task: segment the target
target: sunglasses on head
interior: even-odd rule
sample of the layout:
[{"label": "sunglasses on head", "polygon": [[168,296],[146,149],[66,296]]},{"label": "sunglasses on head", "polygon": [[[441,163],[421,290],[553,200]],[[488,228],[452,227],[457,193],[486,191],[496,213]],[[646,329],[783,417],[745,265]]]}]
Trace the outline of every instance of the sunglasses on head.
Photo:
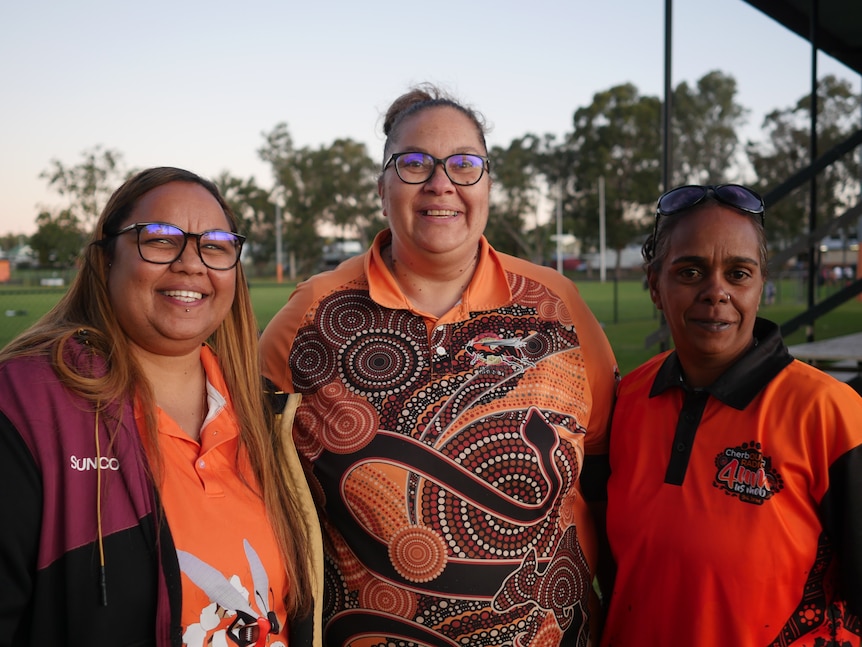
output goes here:
[{"label": "sunglasses on head", "polygon": [[735,184],[722,184],[720,185],[688,185],[677,187],[666,192],[658,200],[656,211],[656,223],[660,216],[671,216],[694,207],[711,196],[721,203],[746,213],[760,216],[761,225],[764,224],[765,205],[760,195],[754,191],[744,186]]}]

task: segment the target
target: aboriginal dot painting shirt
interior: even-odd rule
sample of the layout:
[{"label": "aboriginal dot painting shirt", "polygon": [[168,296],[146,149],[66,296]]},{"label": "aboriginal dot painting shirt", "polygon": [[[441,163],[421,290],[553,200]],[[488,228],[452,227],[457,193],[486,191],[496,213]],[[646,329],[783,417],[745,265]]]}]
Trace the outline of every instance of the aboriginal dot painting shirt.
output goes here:
[{"label": "aboriginal dot painting shirt", "polygon": [[[182,624],[184,645],[237,645],[229,636],[241,638],[260,617],[278,622],[278,630],[266,636],[265,645],[283,647],[287,645],[286,611],[283,602],[288,584],[282,560],[261,499],[246,483],[255,484],[255,479],[244,453],[240,453],[239,471],[237,465],[239,427],[223,376],[216,357],[207,345],[201,348],[201,360],[206,373],[209,411],[198,442],[189,437],[169,415],[158,409],[158,430],[165,474],[159,493],[178,554],[182,577]],[[144,429],[139,407],[136,411],[139,428]]]},{"label": "aboriginal dot painting shirt", "polygon": [[581,299],[573,283],[555,271],[497,253],[482,239],[477,270],[460,303],[439,319],[413,309],[380,258],[391,234],[384,230],[367,253],[301,284],[262,334],[264,373],[282,388],[304,394],[294,424],[297,446],[308,464],[311,487],[319,499],[324,528],[326,558],[324,643],[331,646],[428,645],[590,645],[591,584],[597,557],[595,530],[585,500],[605,497],[607,432],[617,375],[614,357],[601,327]]},{"label": "aboriginal dot painting shirt", "polygon": [[758,318],[755,327],[756,346],[706,390],[686,389],[676,353],[658,355],[621,381],[611,434],[611,476],[608,488],[608,533],[618,570],[603,637],[605,647],[732,647],[859,647],[862,600],[862,398],[847,385],[790,356],[774,323]]}]

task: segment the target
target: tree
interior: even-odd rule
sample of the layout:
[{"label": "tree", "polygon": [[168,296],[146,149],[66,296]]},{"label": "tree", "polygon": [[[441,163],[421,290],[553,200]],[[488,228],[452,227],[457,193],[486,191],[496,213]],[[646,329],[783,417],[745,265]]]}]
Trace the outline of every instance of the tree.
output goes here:
[{"label": "tree", "polygon": [[85,237],[77,218],[70,210],[63,210],[55,216],[45,210],[36,218],[37,230],[30,238],[30,246],[38,256],[40,266],[47,267],[66,268],[74,265],[81,251]]},{"label": "tree", "polygon": [[514,255],[530,258],[536,262],[542,261],[547,231],[536,222],[532,238],[525,235],[527,216],[536,214],[541,193],[540,181],[541,167],[540,161],[541,141],[536,135],[528,134],[512,141],[507,148],[495,147],[490,151],[493,175],[491,213],[485,234],[495,249]]},{"label": "tree", "polygon": [[264,134],[267,143],[258,151],[261,158],[272,166],[276,187],[274,193],[283,201],[286,221],[284,232],[288,247],[294,252],[300,274],[309,274],[315,271],[322,252],[318,226],[322,222],[328,222],[344,232],[350,225],[367,241],[379,223],[374,216],[378,211],[376,192],[376,166],[367,154],[364,145],[348,139],[339,139],[329,146],[295,149],[286,124],[281,122],[269,133]]},{"label": "tree", "polygon": [[258,186],[253,176],[245,180],[231,176],[228,171],[222,171],[214,180],[214,182],[239,221],[239,232],[247,236],[243,251],[243,259],[250,259],[257,271],[262,271],[274,258],[275,248],[274,215],[275,210],[269,191]]},{"label": "tree", "polygon": [[574,132],[568,137],[567,148],[575,153],[572,158],[575,181],[574,206],[574,231],[587,241],[597,241],[599,198],[596,189],[599,177],[605,177],[606,247],[617,250],[618,272],[622,249],[644,231],[640,217],[646,213],[645,206],[654,202],[661,177],[660,156],[661,145],[660,132],[661,102],[655,97],[641,96],[633,84],[624,84],[596,94],[591,105],[574,112]]},{"label": "tree", "polygon": [[273,199],[280,202],[283,208],[284,226],[282,230],[287,250],[294,253],[300,265],[300,272],[311,273],[316,262],[316,255],[312,252],[320,246],[313,214],[308,208],[303,189],[303,179],[298,166],[300,153],[294,149],[287,123],[281,121],[268,133],[263,133],[265,144],[257,150],[260,158],[271,165],[274,182]]},{"label": "tree", "polygon": [[680,83],[673,92],[672,140],[673,144],[671,186],[688,183],[699,184],[716,184],[728,181],[738,166],[735,159],[739,152],[737,129],[744,124],[748,110],[735,102],[737,88],[735,79],[719,71],[714,71],[705,75],[697,82],[696,89],[692,89],[684,82]]},{"label": "tree", "polygon": [[[758,142],[747,142],[746,151],[758,178],[756,186],[764,194],[810,163],[810,121],[811,97],[807,94],[793,106],[773,111],[766,116],[763,123],[764,139]],[[827,76],[817,84],[817,107],[818,111],[817,140],[818,154],[822,154],[849,136],[857,129],[860,100],[848,81]],[[849,153],[819,173],[817,177],[817,222],[821,224],[841,214],[855,202],[859,185],[859,166],[853,153]],[[766,230],[770,241],[780,248],[804,232],[809,221],[809,193],[807,183],[775,204],[770,206]]]},{"label": "tree", "polygon": [[376,181],[379,171],[375,163],[368,154],[364,144],[348,139],[338,139],[329,147],[320,149],[320,160],[325,181],[321,183],[320,189],[324,196],[328,196],[330,202],[324,209],[325,216],[342,232],[341,237],[345,239],[347,229],[351,227],[356,230],[364,246],[368,245],[371,239],[380,229],[384,222],[378,216],[380,210]]},{"label": "tree", "polygon": [[80,222],[85,232],[92,232],[101,210],[110,195],[126,176],[122,169],[122,153],[111,149],[104,149],[98,145],[82,153],[83,160],[77,165],[67,166],[57,159],[52,159],[48,169],[40,173],[40,177],[47,180],[49,187],[54,188],[59,194],[68,198],[70,202],[66,210]]},{"label": "tree", "polygon": [[0,235],[0,250],[7,252],[27,242],[27,237],[22,234],[7,233]]}]

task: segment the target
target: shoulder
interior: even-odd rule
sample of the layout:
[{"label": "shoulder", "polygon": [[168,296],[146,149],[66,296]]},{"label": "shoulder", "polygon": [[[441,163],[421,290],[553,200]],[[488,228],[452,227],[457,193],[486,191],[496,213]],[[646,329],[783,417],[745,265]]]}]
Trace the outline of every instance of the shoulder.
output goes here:
[{"label": "shoulder", "polygon": [[773,388],[776,397],[798,402],[807,405],[817,403],[824,404],[831,403],[839,407],[852,411],[862,412],[862,396],[849,385],[837,379],[820,369],[814,367],[799,360],[794,359],[784,370],[779,373],[773,381]]},{"label": "shoulder", "polygon": [[24,395],[32,390],[34,384],[43,384],[58,381],[50,358],[46,355],[34,355],[14,357],[0,364],[0,403],[18,395]]},{"label": "shoulder", "polygon": [[672,351],[665,351],[654,356],[622,377],[618,391],[619,396],[638,394],[644,392],[649,392],[659,370]]},{"label": "shoulder", "polygon": [[285,389],[289,389],[289,356],[293,341],[300,329],[311,320],[322,302],[332,295],[353,289],[367,292],[366,264],[367,253],[350,258],[334,269],[313,276],[297,285],[296,289],[289,295],[285,304],[273,317],[265,327],[260,337],[260,349],[263,374],[279,387]]},{"label": "shoulder", "polygon": [[575,283],[564,275],[558,272],[555,268],[539,265],[531,261],[495,251],[496,256],[504,269],[508,272],[535,281],[560,294],[579,294]]}]

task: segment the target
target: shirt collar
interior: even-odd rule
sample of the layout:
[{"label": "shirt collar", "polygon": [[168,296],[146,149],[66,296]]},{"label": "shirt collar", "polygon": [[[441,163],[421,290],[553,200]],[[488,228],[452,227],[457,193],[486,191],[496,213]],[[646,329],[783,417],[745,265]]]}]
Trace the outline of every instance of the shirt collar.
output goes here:
[{"label": "shirt collar", "polygon": [[[755,344],[733,365],[709,386],[702,389],[725,404],[742,411],[778,373],[794,360],[782,339],[778,325],[766,319],[756,318],[754,332]],[[650,393],[650,398],[656,396],[673,387],[691,390],[685,383],[677,353],[674,351],[669,354],[658,371]]]},{"label": "shirt collar", "polygon": [[[462,301],[440,320],[454,317],[460,320],[468,318],[471,312],[482,312],[499,308],[512,303],[512,294],[507,275],[499,256],[484,236],[480,240],[477,266],[473,276],[462,297]],[[387,308],[399,310],[413,310],[409,301],[403,293],[383,260],[383,249],[391,243],[391,230],[387,229],[378,233],[365,259],[365,269],[368,280],[370,297],[379,305]]]}]

